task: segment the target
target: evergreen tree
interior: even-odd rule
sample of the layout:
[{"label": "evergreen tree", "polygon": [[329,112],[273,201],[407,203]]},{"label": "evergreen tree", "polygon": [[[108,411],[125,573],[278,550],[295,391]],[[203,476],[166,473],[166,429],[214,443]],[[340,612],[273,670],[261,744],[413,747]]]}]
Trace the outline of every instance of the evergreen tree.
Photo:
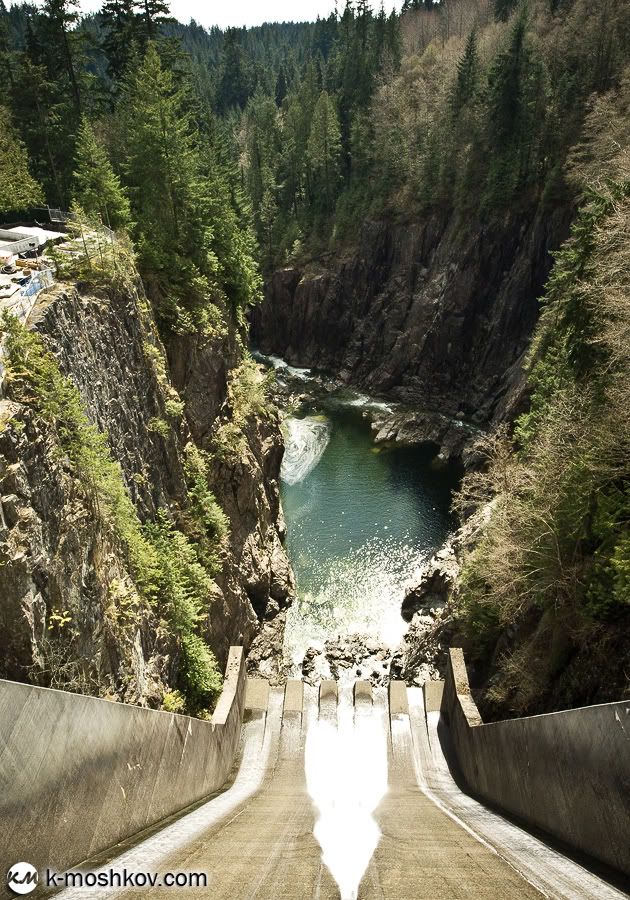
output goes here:
[{"label": "evergreen tree", "polygon": [[44,26],[49,61],[49,71],[53,74],[58,66],[58,54],[61,53],[61,57],[71,88],[72,99],[77,113],[81,113],[82,101],[80,82],[80,73],[83,65],[82,54],[80,47],[80,38],[76,32],[76,26],[79,19],[79,7],[78,0],[44,0],[42,22]]},{"label": "evergreen tree", "polygon": [[130,223],[130,209],[129,202],[113,169],[103,146],[96,136],[90,123],[84,117],[79,131],[75,153],[74,200],[88,215],[100,219],[103,223],[116,230],[129,228]]},{"label": "evergreen tree", "polygon": [[489,122],[493,142],[499,150],[505,149],[512,145],[517,136],[521,112],[523,87],[523,71],[526,64],[525,29],[525,22],[522,16],[513,27],[509,45],[506,51],[499,54],[490,71],[488,79],[488,102]]},{"label": "evergreen tree", "polygon": [[200,134],[194,123],[185,91],[178,87],[172,73],[164,69],[154,43],[150,41],[144,61],[126,78],[121,99],[121,114],[124,126],[125,178],[131,197],[141,272],[164,327],[180,329],[209,329],[221,313],[213,314],[211,307],[229,305],[235,310],[241,310],[256,298],[259,287],[251,238],[232,201],[232,192],[209,144],[202,145]]},{"label": "evergreen tree", "polygon": [[394,72],[400,68],[402,57],[402,38],[400,28],[400,17],[396,15],[395,11],[391,11],[387,21],[386,38],[386,54],[384,62],[388,63]]},{"label": "evergreen tree", "polygon": [[303,200],[305,169],[305,159],[310,123],[310,116],[309,111],[300,100],[298,95],[292,95],[289,100],[283,120],[278,165],[278,180],[283,210],[296,219]]},{"label": "evergreen tree", "polygon": [[284,66],[281,63],[277,76],[275,90],[275,96],[276,104],[280,107],[287,94],[287,83]]},{"label": "evergreen tree", "polygon": [[457,76],[450,100],[452,114],[454,118],[458,116],[462,108],[468,104],[474,97],[478,87],[480,71],[480,66],[478,54],[476,33],[474,28],[469,35],[464,53],[457,65]]},{"label": "evergreen tree", "polygon": [[45,193],[50,203],[65,208],[70,200],[68,189],[71,171],[73,138],[71,132],[74,127],[74,108],[71,98],[59,91],[59,85],[51,81],[44,65],[34,65],[25,54],[16,68],[11,95],[12,105],[20,110],[18,122],[21,136],[26,146],[36,179],[43,185]]},{"label": "evergreen tree", "polygon": [[4,3],[4,0],[0,0],[0,71],[6,78],[10,88],[14,86],[13,71],[15,63],[15,52],[10,45],[9,32],[8,12]]},{"label": "evergreen tree", "polygon": [[239,29],[229,28],[225,33],[222,69],[217,86],[217,105],[220,112],[225,113],[234,108],[244,109],[248,99],[253,92],[254,80],[251,64],[240,42]]},{"label": "evergreen tree", "polygon": [[310,172],[312,200],[315,207],[328,214],[332,212],[337,194],[340,175],[341,149],[341,137],[339,121],[333,102],[325,89],[320,95],[314,110],[307,148],[308,167]]},{"label": "evergreen tree", "polygon": [[495,0],[494,5],[494,13],[496,21],[507,21],[509,17],[516,5],[517,0]]},{"label": "evergreen tree", "polygon": [[178,303],[184,299],[186,284],[176,285],[180,273],[187,268],[184,259],[187,254],[198,260],[208,248],[209,234],[203,223],[198,205],[197,168],[192,136],[192,125],[183,94],[176,89],[172,75],[163,69],[156,47],[150,42],[145,58],[136,70],[127,76],[121,99],[121,114],[124,121],[125,155],[124,170],[132,201],[141,269],[147,280],[149,289],[162,314],[176,319]]},{"label": "evergreen tree", "polygon": [[108,60],[108,73],[112,79],[118,79],[123,75],[129,63],[138,44],[138,17],[136,13],[134,0],[105,0],[101,10],[101,14],[105,35],[102,46]]},{"label": "evergreen tree", "polygon": [[36,25],[36,15],[27,15],[26,24],[26,55],[31,62],[37,66],[45,66],[47,61],[44,43],[39,37]]},{"label": "evergreen tree", "polygon": [[0,213],[19,211],[43,202],[43,193],[41,187],[29,173],[28,157],[24,146],[19,139],[11,122],[10,114],[5,107],[0,106]]},{"label": "evergreen tree", "polygon": [[170,16],[170,5],[168,0],[140,0],[141,12],[144,22],[147,40],[154,40],[157,36],[159,26]]},{"label": "evergreen tree", "polygon": [[536,126],[540,127],[540,121],[536,122],[535,99],[543,100],[542,104],[536,111],[541,121],[544,115],[544,93],[542,87],[540,68],[533,59],[527,43],[525,19],[522,14],[512,27],[508,48],[499,54],[491,68],[488,79],[487,113],[488,117],[488,140],[491,153],[491,159],[488,177],[488,198],[491,203],[505,203],[509,201],[518,185],[526,185],[530,172],[533,143],[537,139]]}]

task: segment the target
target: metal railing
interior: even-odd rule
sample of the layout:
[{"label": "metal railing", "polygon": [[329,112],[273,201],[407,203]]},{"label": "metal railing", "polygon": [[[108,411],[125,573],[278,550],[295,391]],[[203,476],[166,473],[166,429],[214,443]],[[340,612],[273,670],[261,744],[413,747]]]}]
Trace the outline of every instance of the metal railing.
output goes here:
[{"label": "metal railing", "polygon": [[51,268],[39,271],[31,277],[29,281],[21,287],[20,294],[24,297],[34,297],[43,289],[50,286],[54,283],[54,272]]}]

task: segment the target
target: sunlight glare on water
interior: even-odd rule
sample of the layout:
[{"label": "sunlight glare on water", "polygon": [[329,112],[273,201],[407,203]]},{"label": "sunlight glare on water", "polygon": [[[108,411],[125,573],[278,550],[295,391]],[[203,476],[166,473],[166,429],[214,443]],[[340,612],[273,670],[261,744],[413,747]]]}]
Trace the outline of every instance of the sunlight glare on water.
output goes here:
[{"label": "sunlight glare on water", "polygon": [[373,445],[369,429],[356,406],[349,404],[345,409],[337,405],[326,410],[326,416],[312,415],[303,419],[289,418],[285,424],[287,448],[282,469],[282,497],[287,527],[287,548],[297,579],[298,597],[288,614],[285,644],[286,656],[297,665],[310,645],[318,645],[338,634],[366,633],[392,647],[398,644],[406,628],[399,612],[406,590],[416,581],[426,561],[447,536],[451,523],[449,512],[450,496],[454,481],[453,473],[431,469],[433,451],[414,448],[381,449]]}]

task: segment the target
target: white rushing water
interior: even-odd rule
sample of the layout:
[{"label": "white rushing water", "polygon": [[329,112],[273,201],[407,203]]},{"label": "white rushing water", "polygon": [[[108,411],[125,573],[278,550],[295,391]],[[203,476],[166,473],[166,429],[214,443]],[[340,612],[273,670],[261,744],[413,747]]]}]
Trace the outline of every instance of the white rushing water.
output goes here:
[{"label": "white rushing water", "polygon": [[311,369],[291,366],[284,360],[280,357],[272,355],[266,356],[259,354],[259,358],[264,362],[271,364],[276,372],[285,372],[299,380],[307,381],[312,379]]},{"label": "white rushing water", "polygon": [[281,478],[287,485],[293,485],[303,480],[318,464],[328,444],[330,437],[330,422],[323,416],[300,419],[291,417],[286,420],[283,427],[285,435],[285,451],[280,472]]},{"label": "white rushing water", "polygon": [[347,396],[337,401],[342,405],[353,407],[363,408],[367,410],[374,410],[386,413],[394,413],[394,406],[384,401],[377,400],[367,395],[358,392],[347,390],[346,392]]},{"label": "white rushing water", "polygon": [[[289,660],[299,668],[306,651],[311,646],[322,647],[326,640],[334,635],[368,634],[392,649],[398,646],[408,628],[400,613],[401,604],[407,592],[419,580],[428,558],[428,553],[420,551],[410,543],[404,543],[376,534],[373,539],[359,545],[330,565],[324,559],[318,569],[320,582],[317,590],[302,589],[289,610],[285,635],[285,652]],[[302,565],[307,564],[307,554],[305,550],[298,561]]]},{"label": "white rushing water", "polygon": [[305,751],[305,768],[308,792],[316,807],[318,816],[313,832],[322,849],[322,859],[339,887],[341,900],[357,900],[359,886],[382,834],[373,814],[388,788],[387,734],[383,717],[375,710],[373,715],[353,717],[351,700],[341,695],[338,709],[339,723],[319,720],[309,727]]}]

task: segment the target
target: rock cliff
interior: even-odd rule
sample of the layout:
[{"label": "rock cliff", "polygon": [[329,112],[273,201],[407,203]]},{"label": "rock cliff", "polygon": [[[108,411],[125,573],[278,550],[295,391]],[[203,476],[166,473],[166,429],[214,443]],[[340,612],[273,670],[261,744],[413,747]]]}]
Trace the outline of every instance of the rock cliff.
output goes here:
[{"label": "rock cliff", "polygon": [[[47,681],[46,670],[53,666],[62,685],[157,707],[173,684],[179,647],[154,610],[147,606],[128,628],[113,595],[131,581],[126,550],[106,523],[60,449],[58,429],[41,419],[26,401],[16,402],[7,384],[0,410],[0,675],[19,680]],[[141,522],[152,520],[160,508],[185,533],[191,513],[186,464],[189,448],[210,452],[217,427],[232,416],[229,385],[238,375],[241,355],[236,330],[228,328],[213,337],[175,336],[165,353],[140,284],[123,290],[94,290],[60,284],[42,294],[29,322],[55,356],[62,371],[77,387],[88,418],[105,436]],[[231,643],[250,645],[262,629],[266,641],[282,627],[284,610],[294,591],[293,576],[283,546],[284,529],[277,481],[283,449],[277,414],[271,410],[247,411],[239,425],[235,451],[227,455],[208,453],[207,482],[228,520],[228,533],[219,546],[219,569],[207,600],[203,626],[204,636],[222,666]],[[72,630],[72,652],[67,659],[49,660],[51,630],[63,627]]]},{"label": "rock cliff", "polygon": [[538,298],[551,265],[550,250],[558,246],[568,232],[568,211],[539,212],[528,215],[506,215],[505,220],[486,223],[434,216],[421,223],[403,224],[368,222],[362,227],[356,247],[334,260],[279,270],[268,276],[265,303],[253,312],[252,329],[254,343],[262,352],[280,354],[293,364],[329,369],[372,393],[385,394],[419,407],[481,423],[508,413],[522,391],[519,366],[538,315]]}]

